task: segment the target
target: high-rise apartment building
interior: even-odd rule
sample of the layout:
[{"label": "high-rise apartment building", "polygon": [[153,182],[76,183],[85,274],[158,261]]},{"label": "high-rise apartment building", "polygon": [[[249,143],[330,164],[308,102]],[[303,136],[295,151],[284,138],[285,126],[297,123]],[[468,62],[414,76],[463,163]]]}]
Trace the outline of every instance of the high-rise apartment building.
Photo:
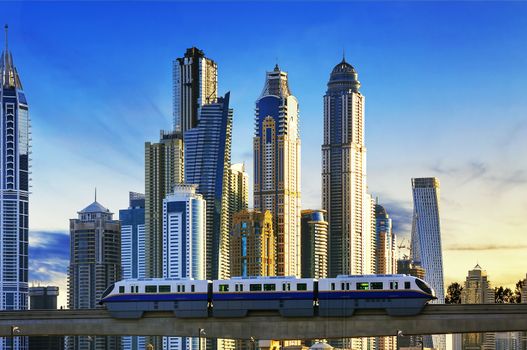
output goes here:
[{"label": "high-rise apartment building", "polygon": [[[59,287],[53,286],[48,286],[44,287],[38,286],[29,288],[29,292],[30,310],[53,310],[57,309],[57,298],[59,294]],[[33,336],[29,338],[29,350],[60,350],[64,349],[64,336]]]},{"label": "high-rise apartment building", "polygon": [[245,210],[234,214],[230,241],[230,273],[231,277],[265,276],[275,276],[275,239],[272,225],[273,221],[272,214],[268,211],[262,212]]},{"label": "high-rise apartment building", "polygon": [[[430,178],[412,178],[413,200],[414,204],[413,221],[411,239],[411,258],[415,261],[419,261],[426,272],[425,279],[436,291],[437,300],[431,302],[442,304],[445,302],[442,256],[441,233],[440,225],[439,206],[440,200],[439,181],[435,176]],[[446,346],[444,335],[434,335],[432,338],[433,345],[430,341],[430,336],[424,336],[425,347],[433,347],[439,350],[444,350]]]},{"label": "high-rise apartment building", "polygon": [[[7,28],[6,24],[5,47],[0,58],[0,138],[1,142],[0,151],[1,155],[0,166],[1,179],[0,192],[0,310],[23,310],[28,308],[28,239],[30,151],[30,121],[28,111],[28,105],[19,76],[8,47]],[[27,337],[16,337],[14,338],[0,338],[0,348],[5,350],[20,349],[27,349]]]},{"label": "high-rise apartment building", "polygon": [[326,278],[328,265],[328,223],[325,219],[325,210],[314,210],[308,209],[301,211],[301,277],[306,278]]},{"label": "high-rise apartment building", "polygon": [[[120,224],[118,220],[113,220],[113,214],[96,200],[92,204],[80,211],[77,219],[70,219],[70,263],[68,271],[68,309],[89,309],[100,308],[99,302],[102,294],[111,284],[121,279],[121,243]],[[84,336],[78,337],[68,337],[67,348],[71,350],[116,350],[120,348],[120,337],[97,337],[91,338]]]},{"label": "high-rise apartment building", "polygon": [[248,209],[249,195],[249,180],[247,172],[245,170],[245,163],[237,163],[231,165],[229,171],[230,186],[229,193],[229,198],[231,218],[231,223],[230,227],[232,227],[232,215],[240,211]]},{"label": "high-rise apartment building", "polygon": [[213,60],[206,58],[203,51],[195,47],[187,49],[184,57],[176,59],[173,63],[173,104],[174,130],[184,133],[188,130],[197,126],[200,119],[200,109],[205,104],[215,103],[217,96],[217,65]]},{"label": "high-rise apartment building", "polygon": [[277,275],[282,276],[294,275],[300,277],[300,195],[301,191],[300,178],[300,150],[301,146],[299,130],[298,100],[290,93],[287,74],[276,65],[273,71],[267,72],[265,85],[261,95],[256,102],[256,109],[254,147],[254,209],[260,211],[269,210],[273,216],[273,227],[277,242]]},{"label": "high-rise apartment building", "polygon": [[362,257],[362,274],[376,274],[376,268],[376,230],[375,207],[376,203],[371,194],[367,193],[366,192],[363,210],[364,217],[363,218],[363,226],[362,235],[363,241],[362,250],[363,248]]},{"label": "high-rise apartment building", "polygon": [[464,284],[464,287],[461,293],[461,304],[491,304],[495,303],[494,289],[492,288],[486,272],[478,263],[473,269],[469,271]]},{"label": "high-rise apartment building", "polygon": [[[145,195],[140,193],[129,192],[129,207],[119,211],[119,219],[121,223],[121,251],[122,279],[137,278],[145,278]],[[146,346],[144,337],[130,336],[122,337],[122,350],[143,350]]]},{"label": "high-rise apartment building", "polygon": [[376,235],[376,252],[375,256],[376,266],[376,274],[393,274],[397,273],[397,249],[396,236],[392,229],[392,220],[383,206],[376,204],[375,209]]},{"label": "high-rise apartment building", "polygon": [[[205,232],[206,224],[206,203],[201,194],[196,193],[196,185],[175,185],[173,192],[167,195],[163,203],[163,278],[189,278],[202,280],[206,278],[206,236]],[[199,348],[198,338],[164,337],[163,341],[165,350],[195,350]]]},{"label": "high-rise apartment building", "polygon": [[145,271],[146,277],[162,277],[163,273],[162,263],[163,259],[163,201],[167,194],[173,191],[175,185],[183,182],[184,178],[183,174],[184,170],[183,157],[183,140],[181,134],[176,132],[162,132],[159,143],[145,142]]},{"label": "high-rise apartment building", "polygon": [[[461,294],[461,304],[490,304],[495,302],[494,290],[491,286],[486,272],[477,264],[473,269],[469,271]],[[496,347],[496,333],[486,332],[488,333],[468,333],[462,335],[462,350],[494,350]]]},{"label": "high-rise apartment building", "polygon": [[360,84],[357,73],[354,67],[344,60],[334,67],[331,73],[326,94],[324,98],[324,143],[322,147],[322,208],[327,211],[329,251],[329,276],[334,277],[340,274],[365,274],[364,259],[365,244],[369,242],[371,232],[364,233],[364,227],[371,227],[363,221],[368,218],[366,187],[366,149],[364,139],[364,109],[365,97],[359,92]]},{"label": "high-rise apartment building", "polygon": [[129,192],[129,207],[119,211],[119,220],[121,223],[121,251],[122,279],[137,278],[145,278],[145,195],[140,193]]},{"label": "high-rise apartment building", "polygon": [[206,209],[207,225],[206,229],[207,263],[207,279],[229,278],[229,224],[230,220],[229,199],[230,180],[229,176],[231,151],[232,125],[233,111],[229,106],[230,92],[223,97],[219,97],[215,103],[203,105],[200,110],[200,120],[196,127],[189,130],[184,134],[185,162],[185,183],[197,185],[197,192],[203,195],[206,202]]},{"label": "high-rise apartment building", "polygon": [[[397,254],[396,237],[392,230],[392,220],[389,216],[384,207],[378,204],[374,204],[375,216],[375,252],[374,257],[376,274],[393,274],[397,273]],[[376,349],[381,350],[395,350],[397,346],[396,337],[376,337]]]}]

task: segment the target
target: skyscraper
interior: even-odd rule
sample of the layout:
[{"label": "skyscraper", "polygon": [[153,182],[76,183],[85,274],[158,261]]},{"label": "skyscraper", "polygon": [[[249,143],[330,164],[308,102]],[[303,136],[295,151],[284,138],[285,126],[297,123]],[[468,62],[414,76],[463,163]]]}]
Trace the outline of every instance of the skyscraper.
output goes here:
[{"label": "skyscraper", "polygon": [[[129,192],[129,207],[119,211],[119,219],[121,223],[121,249],[122,279],[137,278],[145,278],[145,272],[145,195],[140,193]],[[145,348],[145,337],[127,336],[122,338],[122,350],[141,350]]]},{"label": "skyscraper", "polygon": [[208,279],[218,279],[227,278],[229,274],[229,257],[228,253],[229,245],[229,195],[230,181],[229,177],[230,165],[233,110],[229,106],[230,93],[226,93],[225,97],[220,97],[215,103],[203,105],[200,111],[200,120],[196,127],[189,130],[184,134],[185,162],[185,183],[197,185],[197,192],[203,195],[206,202],[206,209],[207,225],[206,229],[207,263],[207,271],[206,275]]},{"label": "skyscraper", "polygon": [[[53,310],[57,309],[57,297],[59,294],[59,287],[53,286],[44,287],[38,286],[29,288],[30,306],[30,310]],[[29,338],[29,350],[60,350],[64,349],[64,336],[33,336]]]},{"label": "skyscraper", "polygon": [[[118,220],[113,220],[113,213],[96,201],[79,212],[77,219],[70,219],[70,263],[68,271],[68,309],[92,309],[101,307],[98,303],[103,292],[113,283],[121,279],[121,247],[120,224]],[[120,348],[120,337],[96,337],[91,340],[85,336],[68,337],[68,350],[116,350]]]},{"label": "skyscraper", "polygon": [[231,263],[230,270],[231,277],[266,276],[275,276],[275,239],[272,224],[272,214],[268,211],[263,212],[245,210],[234,214],[233,224],[230,241],[230,259]]},{"label": "skyscraper", "polygon": [[144,228],[145,216],[145,195],[140,193],[129,192],[129,207],[119,211],[119,219],[121,223],[121,251],[122,279],[137,278],[145,278],[145,232]]},{"label": "skyscraper", "polygon": [[[486,271],[485,271],[477,264],[473,269],[469,271],[462,291],[461,292],[461,304],[491,304],[495,302],[494,291],[490,284]],[[496,348],[496,333],[489,332],[485,333],[468,333],[462,335],[462,349],[471,350],[492,350]]]},{"label": "skyscraper", "polygon": [[282,276],[293,275],[300,276],[300,187],[300,149],[301,145],[299,131],[298,100],[291,94],[288,84],[287,74],[276,65],[273,71],[267,72],[265,86],[256,103],[256,109],[254,147],[254,209],[260,211],[269,210],[273,216],[273,227],[277,241],[277,275]]},{"label": "skyscraper", "polygon": [[[396,237],[392,230],[392,220],[389,216],[384,207],[378,204],[374,204],[375,216],[375,252],[374,257],[376,274],[393,274],[397,273],[397,254]],[[396,341],[396,337],[376,337],[376,349],[383,350],[395,350],[397,345]]]},{"label": "skyscraper", "polygon": [[168,193],[172,192],[174,186],[182,182],[184,178],[183,175],[184,168],[183,161],[183,141],[180,133],[174,132],[162,132],[159,143],[145,142],[145,265],[145,271],[146,277],[162,277],[163,271],[162,267],[163,237],[163,200]]},{"label": "skyscraper", "polygon": [[[0,215],[0,310],[23,310],[28,308],[28,223],[30,151],[30,121],[28,111],[28,105],[19,76],[8,47],[7,24],[5,30],[5,47],[0,58],[0,127],[1,153],[0,170],[1,174]],[[20,349],[27,349],[27,338],[22,337],[14,338],[0,338],[0,348],[5,350]]]},{"label": "skyscraper", "polygon": [[326,213],[324,210],[301,210],[301,217],[301,277],[306,278],[327,278],[328,253],[328,224],[324,217]]},{"label": "skyscraper", "polygon": [[354,67],[343,59],[340,63],[335,66],[331,73],[326,94],[324,98],[324,143],[322,147],[322,206],[327,212],[329,227],[328,235],[329,245],[329,276],[334,277],[340,274],[361,274],[368,270],[364,266],[364,257],[365,245],[371,237],[371,232],[363,232],[364,228],[370,226],[364,222],[369,212],[365,207],[367,199],[366,186],[366,149],[364,141],[364,96],[359,92],[360,84],[357,73]]},{"label": "skyscraper", "polygon": [[[425,280],[433,287],[436,292],[437,299],[431,302],[441,304],[445,303],[444,292],[443,267],[442,258],[441,235],[439,211],[439,180],[434,177],[430,178],[412,178],[412,185],[414,206],[412,232],[411,237],[411,258],[415,261],[420,262],[425,271]],[[425,347],[433,347],[440,350],[445,350],[445,335],[434,335],[432,337],[433,345],[427,340],[431,337],[425,337]]]},{"label": "skyscraper", "polygon": [[[229,175],[230,183],[229,196],[230,210],[231,216],[240,211],[248,209],[249,195],[249,186],[248,181],[249,181],[247,172],[245,170],[245,163],[237,163],[230,166]],[[232,216],[230,222],[232,223]]]},{"label": "skyscraper", "polygon": [[[206,204],[202,195],[196,193],[196,185],[175,185],[173,192],[167,195],[163,203],[163,278],[182,278],[205,279],[206,265],[206,241],[205,237],[206,219],[205,210]],[[199,348],[198,338],[164,337],[164,350],[194,350]]]},{"label": "skyscraper", "polygon": [[376,204],[375,207],[376,233],[376,252],[375,256],[376,266],[376,274],[393,274],[397,273],[397,251],[396,236],[392,229],[392,220],[383,206]]},{"label": "skyscraper", "polygon": [[197,126],[200,118],[200,109],[205,104],[215,103],[217,96],[217,65],[213,60],[206,58],[203,51],[195,47],[187,49],[184,57],[176,59],[173,64],[173,102],[174,130],[184,133],[188,130]]}]

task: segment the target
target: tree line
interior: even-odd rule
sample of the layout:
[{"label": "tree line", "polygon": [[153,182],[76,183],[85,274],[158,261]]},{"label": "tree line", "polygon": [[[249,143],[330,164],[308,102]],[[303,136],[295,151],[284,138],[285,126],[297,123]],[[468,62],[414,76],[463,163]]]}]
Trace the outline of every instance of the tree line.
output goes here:
[{"label": "tree line", "polygon": [[[494,297],[495,303],[499,304],[504,303],[521,303],[522,289],[524,284],[522,280],[519,280],[516,284],[514,292],[509,288],[505,288],[501,286],[494,288]],[[463,289],[464,289],[462,285],[456,282],[454,282],[448,286],[445,301],[446,304],[461,304],[461,294]]]}]

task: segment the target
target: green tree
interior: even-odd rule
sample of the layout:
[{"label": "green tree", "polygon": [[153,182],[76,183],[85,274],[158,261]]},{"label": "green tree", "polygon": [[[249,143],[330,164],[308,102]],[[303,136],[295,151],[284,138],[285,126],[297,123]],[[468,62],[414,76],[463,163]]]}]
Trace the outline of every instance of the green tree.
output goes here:
[{"label": "green tree", "polygon": [[514,303],[515,301],[514,295],[511,289],[509,288],[504,288],[501,286],[499,287],[495,287],[495,303]]},{"label": "green tree", "polygon": [[455,282],[451,284],[450,284],[447,289],[447,294],[445,298],[445,303],[448,304],[460,304],[461,302],[461,293],[463,289],[463,288],[459,283]]}]

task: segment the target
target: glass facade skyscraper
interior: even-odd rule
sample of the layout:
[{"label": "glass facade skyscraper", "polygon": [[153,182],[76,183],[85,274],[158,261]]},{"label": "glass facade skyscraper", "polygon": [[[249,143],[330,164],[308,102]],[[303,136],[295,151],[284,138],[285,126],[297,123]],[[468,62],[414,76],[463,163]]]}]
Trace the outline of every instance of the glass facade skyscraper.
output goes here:
[{"label": "glass facade skyscraper", "polygon": [[[439,180],[433,176],[429,178],[412,178],[412,185],[413,199],[414,205],[412,230],[411,237],[411,259],[420,263],[425,271],[425,279],[434,289],[438,298],[431,303],[444,304],[445,300],[444,288],[441,235],[439,208],[440,188]],[[444,335],[424,336],[425,347],[433,347],[439,350],[444,350],[446,346]]]},{"label": "glass facade skyscraper", "polygon": [[211,279],[220,279],[229,277],[229,222],[230,216],[229,203],[231,142],[233,111],[229,106],[230,92],[223,97],[218,98],[216,103],[203,105],[200,111],[200,119],[198,125],[184,133],[185,177],[185,183],[197,185],[197,192],[203,195],[206,202],[206,210],[207,224],[206,228],[207,268],[206,278]]},{"label": "glass facade skyscraper", "polygon": [[[140,193],[129,192],[129,207],[119,211],[119,219],[121,223],[121,253],[122,279],[137,278],[145,278],[145,272],[145,195]],[[140,350],[145,349],[145,337],[128,336],[122,338],[122,350]]]},{"label": "glass facade skyscraper", "polygon": [[[0,166],[1,179],[0,192],[0,310],[23,310],[28,308],[28,235],[29,201],[30,137],[30,123],[28,111],[28,105],[19,76],[8,47],[6,26],[6,38],[5,47],[0,58],[0,136],[1,142],[0,151],[1,155]],[[0,348],[5,350],[20,349],[27,349],[27,338],[23,337],[0,338]]]},{"label": "glass facade skyscraper", "polygon": [[299,111],[297,98],[290,93],[287,74],[276,65],[273,71],[267,72],[264,88],[256,104],[255,135],[253,143],[254,153],[254,209],[262,212],[269,210],[273,216],[273,227],[277,243],[276,248],[276,267],[278,276],[300,276],[301,272],[300,251],[300,218],[301,202],[300,153],[301,145],[299,129]]}]

